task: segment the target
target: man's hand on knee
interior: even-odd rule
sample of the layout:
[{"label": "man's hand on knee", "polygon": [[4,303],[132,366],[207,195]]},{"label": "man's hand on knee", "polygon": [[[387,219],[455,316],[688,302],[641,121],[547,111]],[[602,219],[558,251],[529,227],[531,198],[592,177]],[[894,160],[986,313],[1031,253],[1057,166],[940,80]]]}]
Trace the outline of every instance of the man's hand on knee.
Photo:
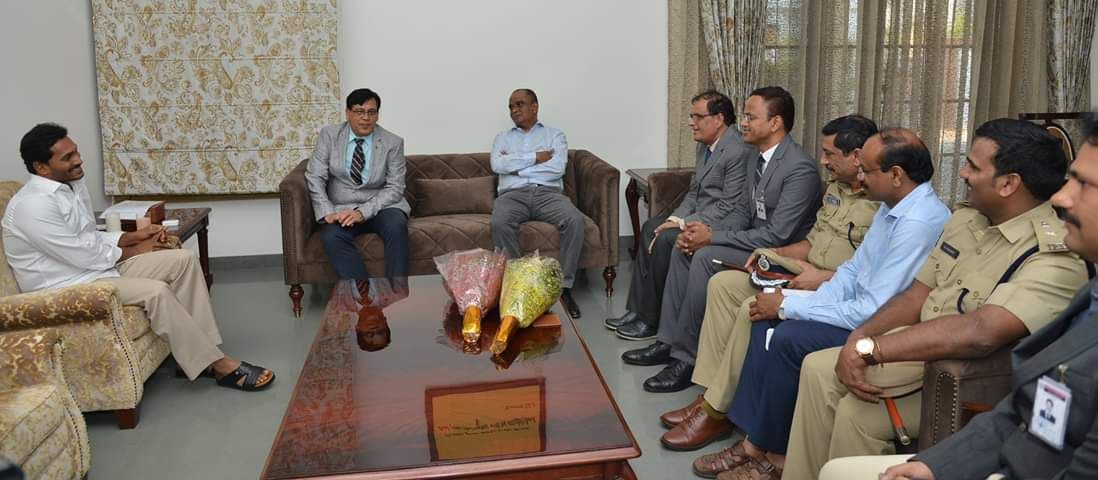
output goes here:
[{"label": "man's hand on knee", "polygon": [[907,462],[889,468],[878,476],[880,480],[934,480],[935,477],[929,466],[922,462]]}]

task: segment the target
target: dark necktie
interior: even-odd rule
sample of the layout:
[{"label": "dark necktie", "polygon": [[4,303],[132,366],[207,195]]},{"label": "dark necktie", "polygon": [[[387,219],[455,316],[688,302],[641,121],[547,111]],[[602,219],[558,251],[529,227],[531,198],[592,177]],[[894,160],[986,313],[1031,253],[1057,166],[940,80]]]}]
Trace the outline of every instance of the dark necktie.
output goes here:
[{"label": "dark necktie", "polygon": [[706,148],[705,156],[704,158],[704,162],[702,163],[707,163],[711,156],[712,152],[709,148]]},{"label": "dark necktie", "polygon": [[363,143],[365,139],[361,138],[354,139],[355,145],[356,143],[353,153],[351,170],[350,175],[355,184],[360,185],[363,183],[361,173],[364,167],[364,160]]},{"label": "dark necktie", "polygon": [[756,170],[755,168],[754,184],[757,189],[761,181],[761,178],[763,174],[765,165],[765,161],[764,157],[760,155],[758,158],[757,163]]}]

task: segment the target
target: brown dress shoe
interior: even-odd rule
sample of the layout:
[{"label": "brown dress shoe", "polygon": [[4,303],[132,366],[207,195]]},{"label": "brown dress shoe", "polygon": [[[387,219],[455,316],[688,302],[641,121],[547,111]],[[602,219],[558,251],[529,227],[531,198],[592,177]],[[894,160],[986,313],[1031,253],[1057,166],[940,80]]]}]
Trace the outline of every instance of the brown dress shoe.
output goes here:
[{"label": "brown dress shoe", "polygon": [[725,419],[718,419],[710,417],[703,409],[699,409],[689,417],[661,436],[661,443],[668,449],[679,451],[688,451],[698,449],[716,440],[730,436],[732,432],[732,425]]},{"label": "brown dress shoe", "polygon": [[743,439],[736,442],[730,447],[715,453],[703,455],[694,460],[693,465],[693,470],[696,475],[706,478],[714,478],[722,472],[728,471],[752,461],[752,457],[748,455],[743,446]]},{"label": "brown dress shoe", "polygon": [[716,480],[781,480],[783,470],[774,465],[765,459],[753,459],[747,463],[728,471],[723,472],[717,475]]},{"label": "brown dress shoe", "polygon": [[702,409],[703,396],[699,395],[696,399],[686,406],[678,409],[667,412],[660,416],[661,423],[668,428],[673,428],[695,413],[697,411]]}]

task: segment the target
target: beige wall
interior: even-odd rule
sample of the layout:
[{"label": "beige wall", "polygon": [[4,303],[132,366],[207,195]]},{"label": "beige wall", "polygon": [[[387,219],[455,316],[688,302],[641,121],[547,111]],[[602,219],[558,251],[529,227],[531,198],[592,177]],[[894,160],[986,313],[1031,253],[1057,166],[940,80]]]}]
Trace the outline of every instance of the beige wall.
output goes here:
[{"label": "beige wall", "polygon": [[[345,91],[361,85],[375,87],[386,101],[382,124],[407,138],[407,153],[487,151],[495,133],[508,125],[504,104],[508,89],[521,85],[537,89],[544,96],[543,118],[566,131],[572,146],[591,149],[621,169],[664,165],[666,100],[666,2],[660,1],[607,0],[598,2],[568,1],[515,3],[503,0],[472,0],[459,2],[403,1],[344,1],[341,54]],[[18,155],[18,139],[36,122],[53,121],[67,125],[87,164],[88,182],[97,209],[109,204],[103,190],[89,1],[37,0],[0,3],[0,40],[5,66],[0,102],[5,111],[0,121],[0,146],[6,154],[0,165],[0,179],[25,179],[27,174]],[[212,257],[282,253],[277,198],[201,202],[213,208],[210,242]],[[630,234],[623,201],[622,214],[623,235]]]}]

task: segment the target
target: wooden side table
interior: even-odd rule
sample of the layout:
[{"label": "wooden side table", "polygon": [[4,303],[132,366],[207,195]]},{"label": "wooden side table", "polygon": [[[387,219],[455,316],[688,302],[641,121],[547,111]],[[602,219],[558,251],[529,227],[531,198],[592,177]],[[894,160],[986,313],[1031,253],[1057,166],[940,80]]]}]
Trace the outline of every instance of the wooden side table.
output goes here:
[{"label": "wooden side table", "polygon": [[208,232],[210,208],[178,208],[165,210],[165,218],[179,220],[179,226],[168,230],[169,235],[177,236],[182,243],[197,233],[199,249],[199,259],[208,289],[212,286],[213,278],[209,268]]},{"label": "wooden side table", "polygon": [[625,172],[630,178],[625,191],[625,196],[634,235],[634,242],[633,247],[629,249],[630,257],[635,259],[639,248],[640,236],[639,199],[643,198],[646,204],[650,206],[649,183],[648,179],[651,174],[677,170],[681,170],[681,168],[643,168],[639,169],[630,169]]}]

